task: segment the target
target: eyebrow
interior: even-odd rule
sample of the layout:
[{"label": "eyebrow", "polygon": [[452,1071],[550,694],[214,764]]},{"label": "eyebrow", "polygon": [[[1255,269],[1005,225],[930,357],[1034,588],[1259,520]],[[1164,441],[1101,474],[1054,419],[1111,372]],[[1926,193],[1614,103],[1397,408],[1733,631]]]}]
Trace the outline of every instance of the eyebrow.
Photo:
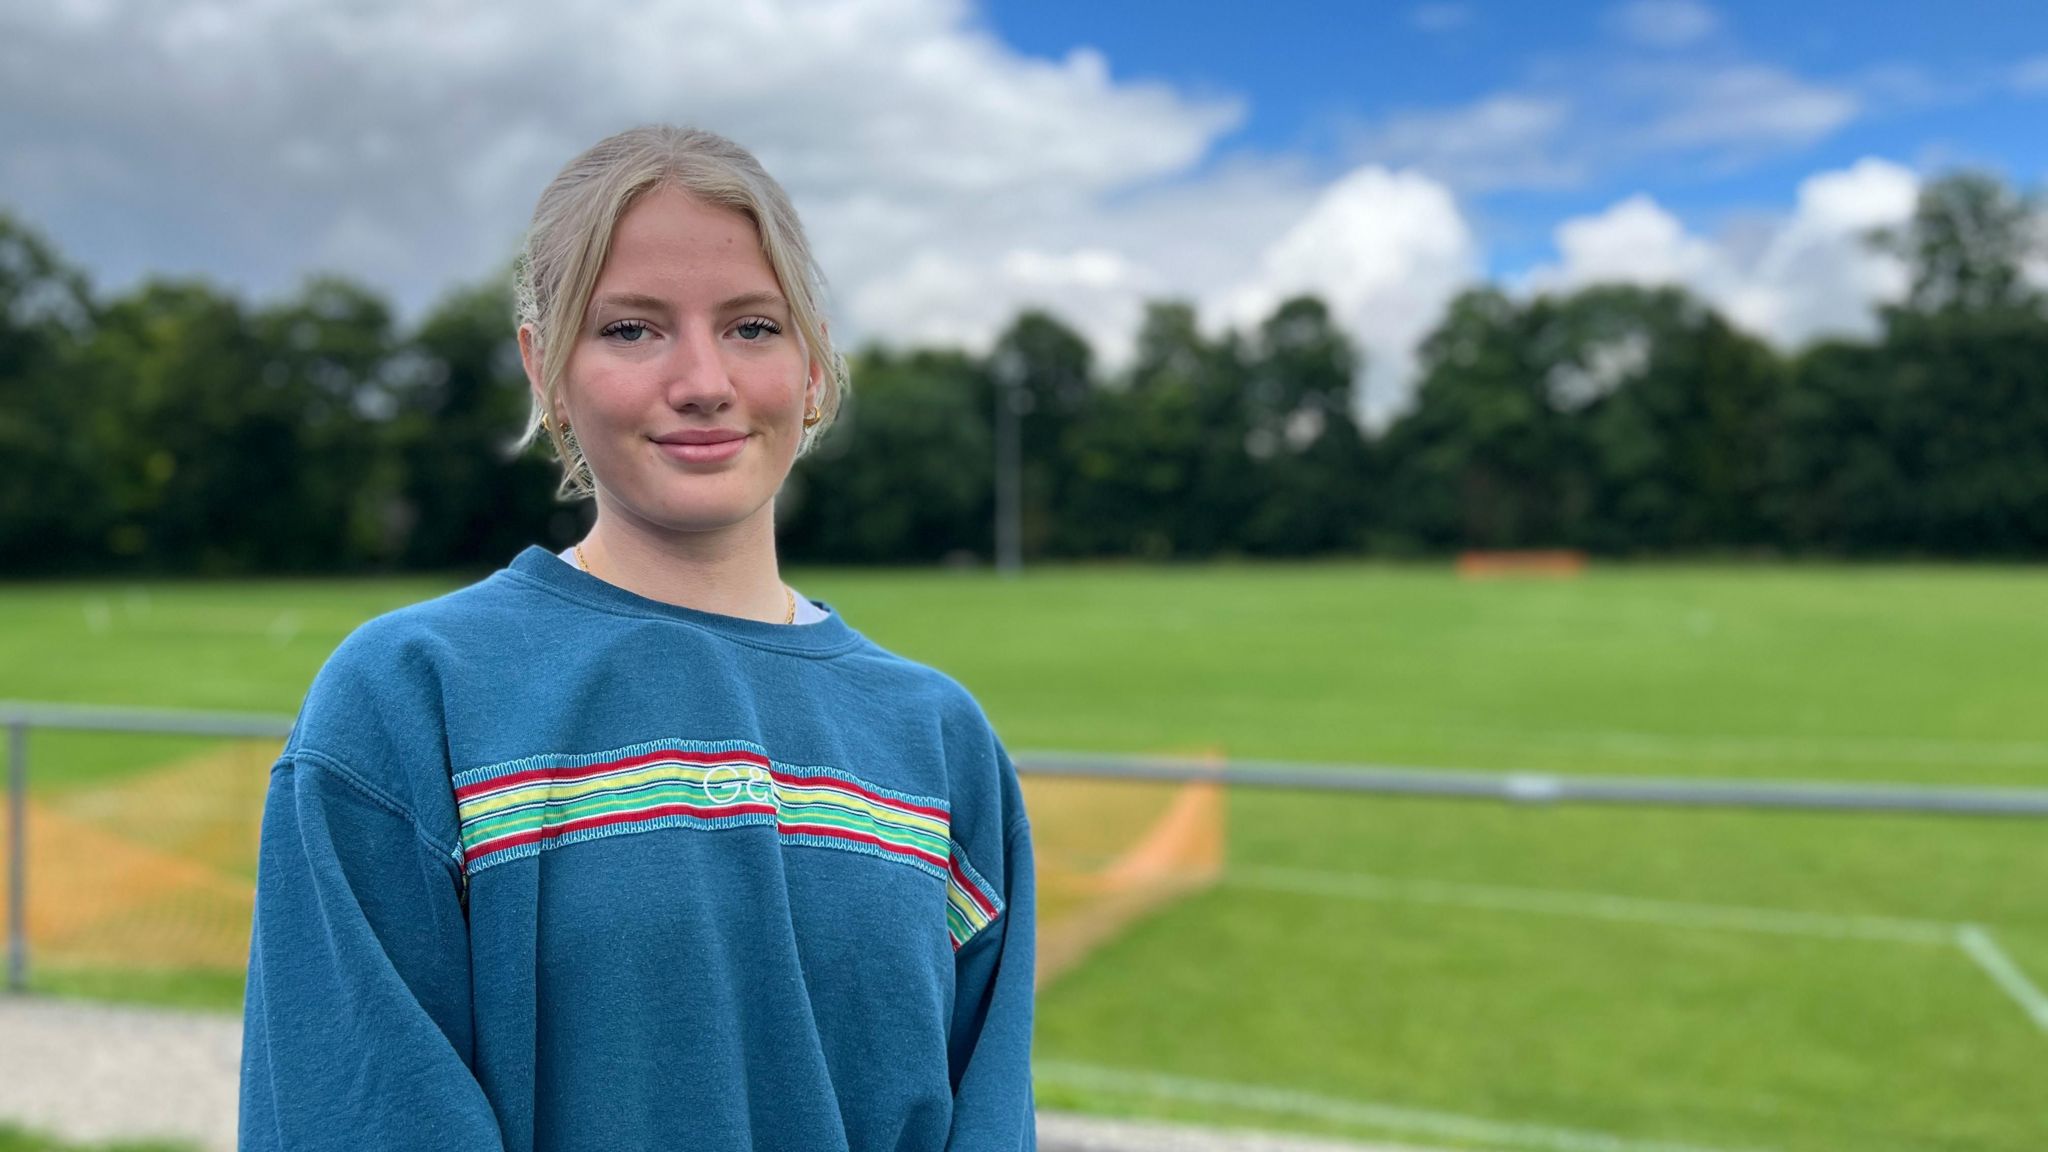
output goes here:
[{"label": "eyebrow", "polygon": [[761,291],[742,294],[723,301],[718,308],[721,313],[756,307],[774,307],[787,308],[787,301],[778,293]]},{"label": "eyebrow", "polygon": [[[603,311],[617,309],[649,312],[666,315],[672,310],[669,302],[662,298],[641,293],[626,292],[607,294],[591,298],[590,313],[594,316]],[[758,291],[740,294],[722,301],[715,311],[726,313],[749,308],[764,307],[788,308],[787,301],[778,292]]]},{"label": "eyebrow", "polygon": [[590,312],[593,316],[602,311],[611,309],[647,311],[666,315],[670,309],[668,302],[658,297],[637,293],[616,293],[595,297],[591,300]]}]

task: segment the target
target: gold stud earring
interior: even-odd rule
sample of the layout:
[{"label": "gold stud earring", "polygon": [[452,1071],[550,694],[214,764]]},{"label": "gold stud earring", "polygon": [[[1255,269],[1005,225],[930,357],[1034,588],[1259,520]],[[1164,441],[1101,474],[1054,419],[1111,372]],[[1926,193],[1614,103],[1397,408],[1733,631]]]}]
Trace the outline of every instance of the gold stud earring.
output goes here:
[{"label": "gold stud earring", "polygon": [[807,428],[813,427],[822,420],[822,411],[814,407],[809,409],[803,419],[803,426]]}]

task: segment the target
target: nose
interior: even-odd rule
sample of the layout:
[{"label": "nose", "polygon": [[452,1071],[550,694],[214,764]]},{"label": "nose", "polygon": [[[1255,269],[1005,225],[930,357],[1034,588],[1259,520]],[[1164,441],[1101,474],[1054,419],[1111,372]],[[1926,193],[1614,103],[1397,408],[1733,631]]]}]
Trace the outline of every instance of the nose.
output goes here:
[{"label": "nose", "polygon": [[692,325],[672,345],[663,385],[665,400],[677,411],[694,411],[708,414],[722,411],[734,401],[736,393],[714,335]]}]

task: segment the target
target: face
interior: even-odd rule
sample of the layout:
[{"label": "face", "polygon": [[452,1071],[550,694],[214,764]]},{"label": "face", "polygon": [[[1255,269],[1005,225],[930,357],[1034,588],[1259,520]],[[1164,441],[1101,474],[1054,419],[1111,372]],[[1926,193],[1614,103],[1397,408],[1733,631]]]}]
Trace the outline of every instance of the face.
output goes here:
[{"label": "face", "polygon": [[[640,196],[620,218],[568,360],[552,419],[568,422],[590,466],[601,513],[629,517],[662,534],[719,532],[773,516],[772,501],[793,462],[802,434],[801,416],[815,402],[822,375],[811,369],[784,297],[751,221],[736,211],[706,204],[663,185]],[[538,394],[539,356],[530,328],[518,333],[528,376]]]}]

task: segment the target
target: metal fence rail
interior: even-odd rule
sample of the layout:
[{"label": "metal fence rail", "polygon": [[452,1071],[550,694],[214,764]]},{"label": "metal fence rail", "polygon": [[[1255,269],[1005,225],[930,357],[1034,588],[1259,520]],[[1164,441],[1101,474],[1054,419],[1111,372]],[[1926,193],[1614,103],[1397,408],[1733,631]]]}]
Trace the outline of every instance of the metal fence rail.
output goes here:
[{"label": "metal fence rail", "polygon": [[[1249,787],[1373,793],[1532,804],[1585,804],[1779,809],[2048,818],[2048,789],[1958,788],[1790,782],[1574,776],[1515,772],[1480,772],[1377,765],[1341,765],[1252,760],[1223,761],[1039,751],[1013,756],[1020,774],[1170,781],[1211,781]],[[26,988],[26,833],[27,737],[31,728],[251,738],[288,738],[295,718],[289,715],[101,707],[0,700],[0,724],[8,729],[8,991],[19,992]]]},{"label": "metal fence rail", "polygon": [[1234,760],[1221,763],[1158,757],[1035,752],[1016,757],[1020,773],[1164,780],[1215,780],[1226,784],[1306,790],[1364,792],[1525,803],[1795,809],[1947,815],[2048,817],[2048,789],[1939,787],[1709,779],[1578,776],[1517,772],[1490,772],[1353,764],[1310,764],[1282,761]]}]

